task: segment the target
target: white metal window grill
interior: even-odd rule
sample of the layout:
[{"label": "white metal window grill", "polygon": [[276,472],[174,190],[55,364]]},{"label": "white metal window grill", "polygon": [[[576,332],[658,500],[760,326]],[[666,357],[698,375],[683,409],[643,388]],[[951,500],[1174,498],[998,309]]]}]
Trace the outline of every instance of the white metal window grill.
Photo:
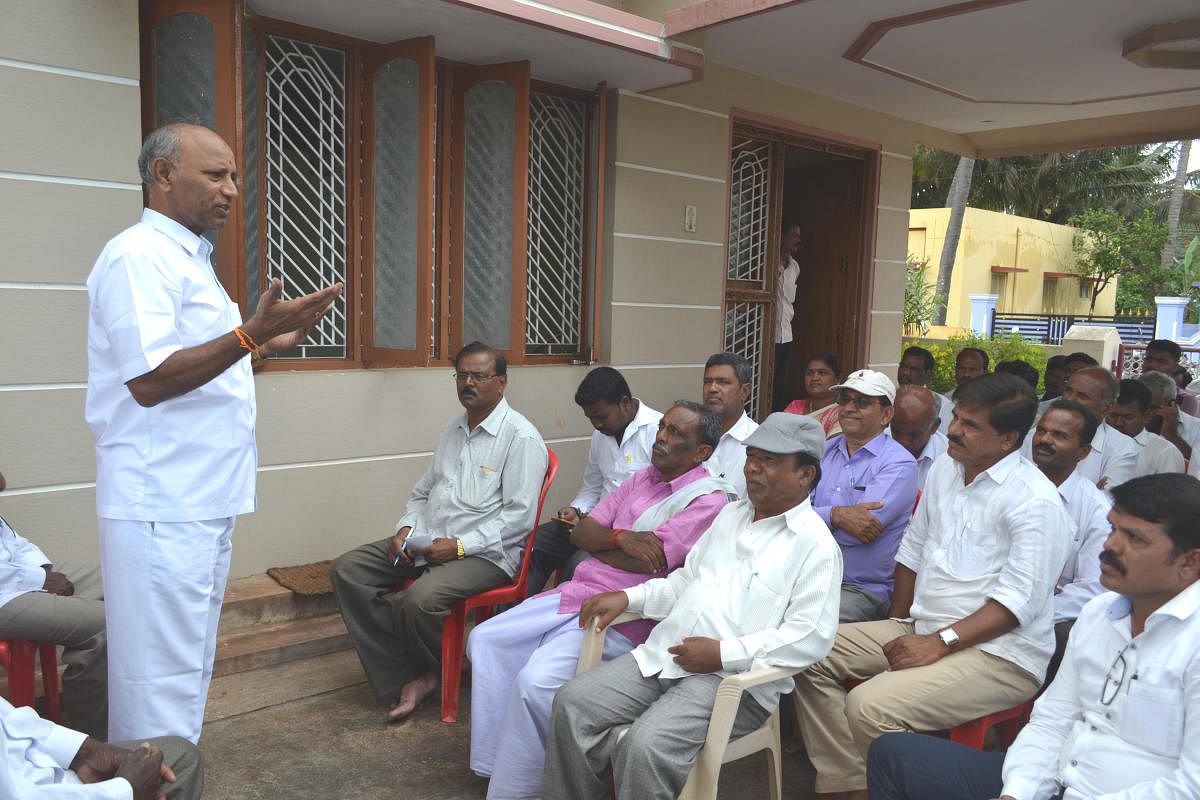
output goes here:
[{"label": "white metal window grill", "polygon": [[567,355],[579,352],[584,276],[584,231],[587,105],[581,101],[533,91],[530,101],[530,141],[529,145],[526,343],[525,352],[532,355]]},{"label": "white metal window grill", "polygon": [[771,166],[771,146],[769,142],[751,139],[734,142],[731,158],[730,209],[728,257],[728,280],[756,282],[765,287],[769,244],[771,240],[769,233],[769,201]]},{"label": "white metal window grill", "polygon": [[[265,51],[265,147],[263,155],[265,177],[266,259],[268,275],[283,277],[285,298],[297,297],[347,278],[346,135],[346,56],[343,51],[277,36],[267,36]],[[346,357],[347,338],[345,295],[341,296],[302,345],[281,355],[296,357]]]},{"label": "white metal window grill", "polygon": [[765,304],[750,302],[742,302],[729,304],[726,311],[724,330],[724,350],[744,356],[751,364],[753,389],[750,396],[747,410],[752,419],[759,419],[759,388],[761,384],[764,325]]}]

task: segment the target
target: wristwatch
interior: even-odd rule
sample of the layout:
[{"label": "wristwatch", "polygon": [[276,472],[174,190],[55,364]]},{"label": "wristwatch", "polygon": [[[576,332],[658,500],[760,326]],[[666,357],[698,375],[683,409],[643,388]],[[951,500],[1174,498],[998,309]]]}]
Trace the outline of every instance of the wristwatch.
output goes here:
[{"label": "wristwatch", "polygon": [[949,650],[953,650],[960,640],[958,635],[951,626],[938,631],[939,637]]}]

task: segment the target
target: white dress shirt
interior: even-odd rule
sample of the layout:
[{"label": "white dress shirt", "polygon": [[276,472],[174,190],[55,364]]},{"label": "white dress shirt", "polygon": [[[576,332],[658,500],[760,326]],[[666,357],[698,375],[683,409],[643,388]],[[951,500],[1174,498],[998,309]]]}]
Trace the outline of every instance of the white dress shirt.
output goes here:
[{"label": "white dress shirt", "polygon": [[991,598],[1017,617],[1019,627],[974,646],[1010,662],[1041,678],[1054,650],[1052,593],[1067,557],[1072,527],[1055,486],[1033,464],[1014,451],[981,473],[965,487],[963,465],[948,456],[936,461],[930,471],[922,497],[897,554],[897,561],[916,573],[914,598],[910,611],[918,634],[929,634],[971,615]]},{"label": "white dress shirt", "polygon": [[170,355],[226,335],[242,322],[240,311],[218,281],[209,260],[213,245],[177,222],[146,208],[140,222],[108,241],[87,279],[90,306],[88,324],[88,385],[84,415],[96,439],[97,478],[96,497],[98,515],[110,519],[175,522],[221,519],[253,511],[256,504],[255,392],[249,354],[200,387],[149,408],[139,406],[125,383],[159,367]]},{"label": "white dress shirt", "polygon": [[917,484],[918,490],[923,491],[930,470],[934,462],[946,452],[948,445],[948,440],[940,429],[932,434],[916,460],[918,468],[918,480]]},{"label": "white dress shirt", "polygon": [[132,800],[133,793],[131,784],[124,778],[114,778],[91,784],[83,784],[69,766],[86,739],[86,735],[41,719],[28,707],[14,708],[6,699],[0,698],[0,747],[5,755],[0,767],[0,798],[19,800]]},{"label": "white dress shirt", "polygon": [[940,423],[937,433],[945,435],[953,418],[953,412],[954,402],[949,396],[934,392],[939,401],[938,411]]},{"label": "white dress shirt", "polygon": [[742,441],[757,429],[758,425],[744,410],[742,415],[736,423],[722,435],[713,453],[704,464],[712,476],[724,479],[733,486],[739,497],[744,497],[746,488],[743,470],[746,457],[745,447]]},{"label": "white dress shirt", "polygon": [[[1110,489],[1127,481],[1137,475],[1137,461],[1139,449],[1133,439],[1108,425],[1106,421],[1101,421],[1091,443],[1091,451],[1076,469],[1085,477],[1098,485],[1102,478],[1108,478],[1105,489]],[[1026,435],[1021,452],[1026,459],[1032,462],[1032,428],[1030,433]]]},{"label": "white dress shirt", "polygon": [[0,608],[17,596],[32,591],[40,591],[45,584],[46,572],[42,567],[52,563],[38,547],[14,531],[4,520],[0,517]]},{"label": "white dress shirt", "polygon": [[777,272],[775,336],[774,340],[776,344],[789,343],[793,340],[792,323],[794,315],[794,305],[800,268],[794,257],[789,256],[787,262],[780,264]]},{"label": "white dress shirt", "polygon": [[1136,472],[1137,476],[1174,472],[1181,473],[1185,472],[1185,461],[1180,450],[1162,436],[1143,429],[1133,440],[1139,445]]},{"label": "white dress shirt", "polygon": [[[689,553],[682,567],[668,575],[625,590],[631,611],[661,621],[633,654],[643,675],[677,678],[691,674],[675,663],[667,649],[689,636],[719,639],[722,669],[715,674],[726,676],[769,666],[803,668],[824,658],[832,647],[837,628],[842,570],[841,552],[829,531],[807,499],[783,514],[754,521],[754,506],[748,499],[726,505]],[[768,712],[777,707],[780,695],[792,690],[794,683],[790,677],[747,690]]]},{"label": "white dress shirt", "polygon": [[1109,495],[1081,476],[1077,468],[1057,490],[1074,525],[1074,534],[1064,569],[1056,584],[1054,600],[1054,624],[1077,618],[1082,607],[1092,598],[1104,591],[1100,583],[1100,567],[1099,556],[1111,529],[1107,516],[1113,504]]},{"label": "white dress shirt", "polygon": [[1008,751],[1003,770],[1003,794],[1023,800],[1047,798],[1064,785],[1066,800],[1192,800],[1200,796],[1200,611],[1200,583],[1194,583],[1150,615],[1141,634],[1132,638],[1129,599],[1108,591],[1087,603],[1073,628],[1058,675],[1035,705],[1032,717]]},{"label": "white dress shirt", "polygon": [[538,497],[548,464],[547,450],[537,429],[502,398],[494,409],[474,430],[469,430],[466,412],[443,428],[429,467],[416,485],[395,530],[410,526],[413,533],[461,540],[466,555],[483,557],[514,576],[519,568],[522,549],[535,521]]},{"label": "white dress shirt", "polygon": [[656,438],[659,422],[663,414],[635,398],[639,406],[635,416],[626,427],[619,442],[614,437],[597,431],[593,432],[589,449],[588,461],[580,491],[569,505],[584,513],[588,513],[602,497],[613,491],[632,475],[650,464],[651,451]]}]

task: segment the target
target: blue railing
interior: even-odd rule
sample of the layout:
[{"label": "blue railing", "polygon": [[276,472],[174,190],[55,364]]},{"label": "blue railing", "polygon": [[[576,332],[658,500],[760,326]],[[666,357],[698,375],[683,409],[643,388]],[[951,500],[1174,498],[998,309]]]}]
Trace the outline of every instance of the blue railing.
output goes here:
[{"label": "blue railing", "polygon": [[1051,345],[1061,345],[1063,338],[1073,325],[1107,326],[1116,328],[1123,343],[1131,344],[1148,342],[1154,338],[1155,317],[1115,316],[1063,314],[1021,314],[996,312],[992,318],[990,335],[1004,334],[1014,330],[1027,339]]}]

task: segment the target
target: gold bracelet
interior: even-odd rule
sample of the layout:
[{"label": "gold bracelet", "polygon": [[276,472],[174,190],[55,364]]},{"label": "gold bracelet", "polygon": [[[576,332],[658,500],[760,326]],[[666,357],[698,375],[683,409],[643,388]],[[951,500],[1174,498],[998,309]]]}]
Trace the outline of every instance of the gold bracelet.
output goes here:
[{"label": "gold bracelet", "polygon": [[460,560],[465,558],[466,552],[461,539],[456,539],[457,549],[457,553],[456,558]]}]

